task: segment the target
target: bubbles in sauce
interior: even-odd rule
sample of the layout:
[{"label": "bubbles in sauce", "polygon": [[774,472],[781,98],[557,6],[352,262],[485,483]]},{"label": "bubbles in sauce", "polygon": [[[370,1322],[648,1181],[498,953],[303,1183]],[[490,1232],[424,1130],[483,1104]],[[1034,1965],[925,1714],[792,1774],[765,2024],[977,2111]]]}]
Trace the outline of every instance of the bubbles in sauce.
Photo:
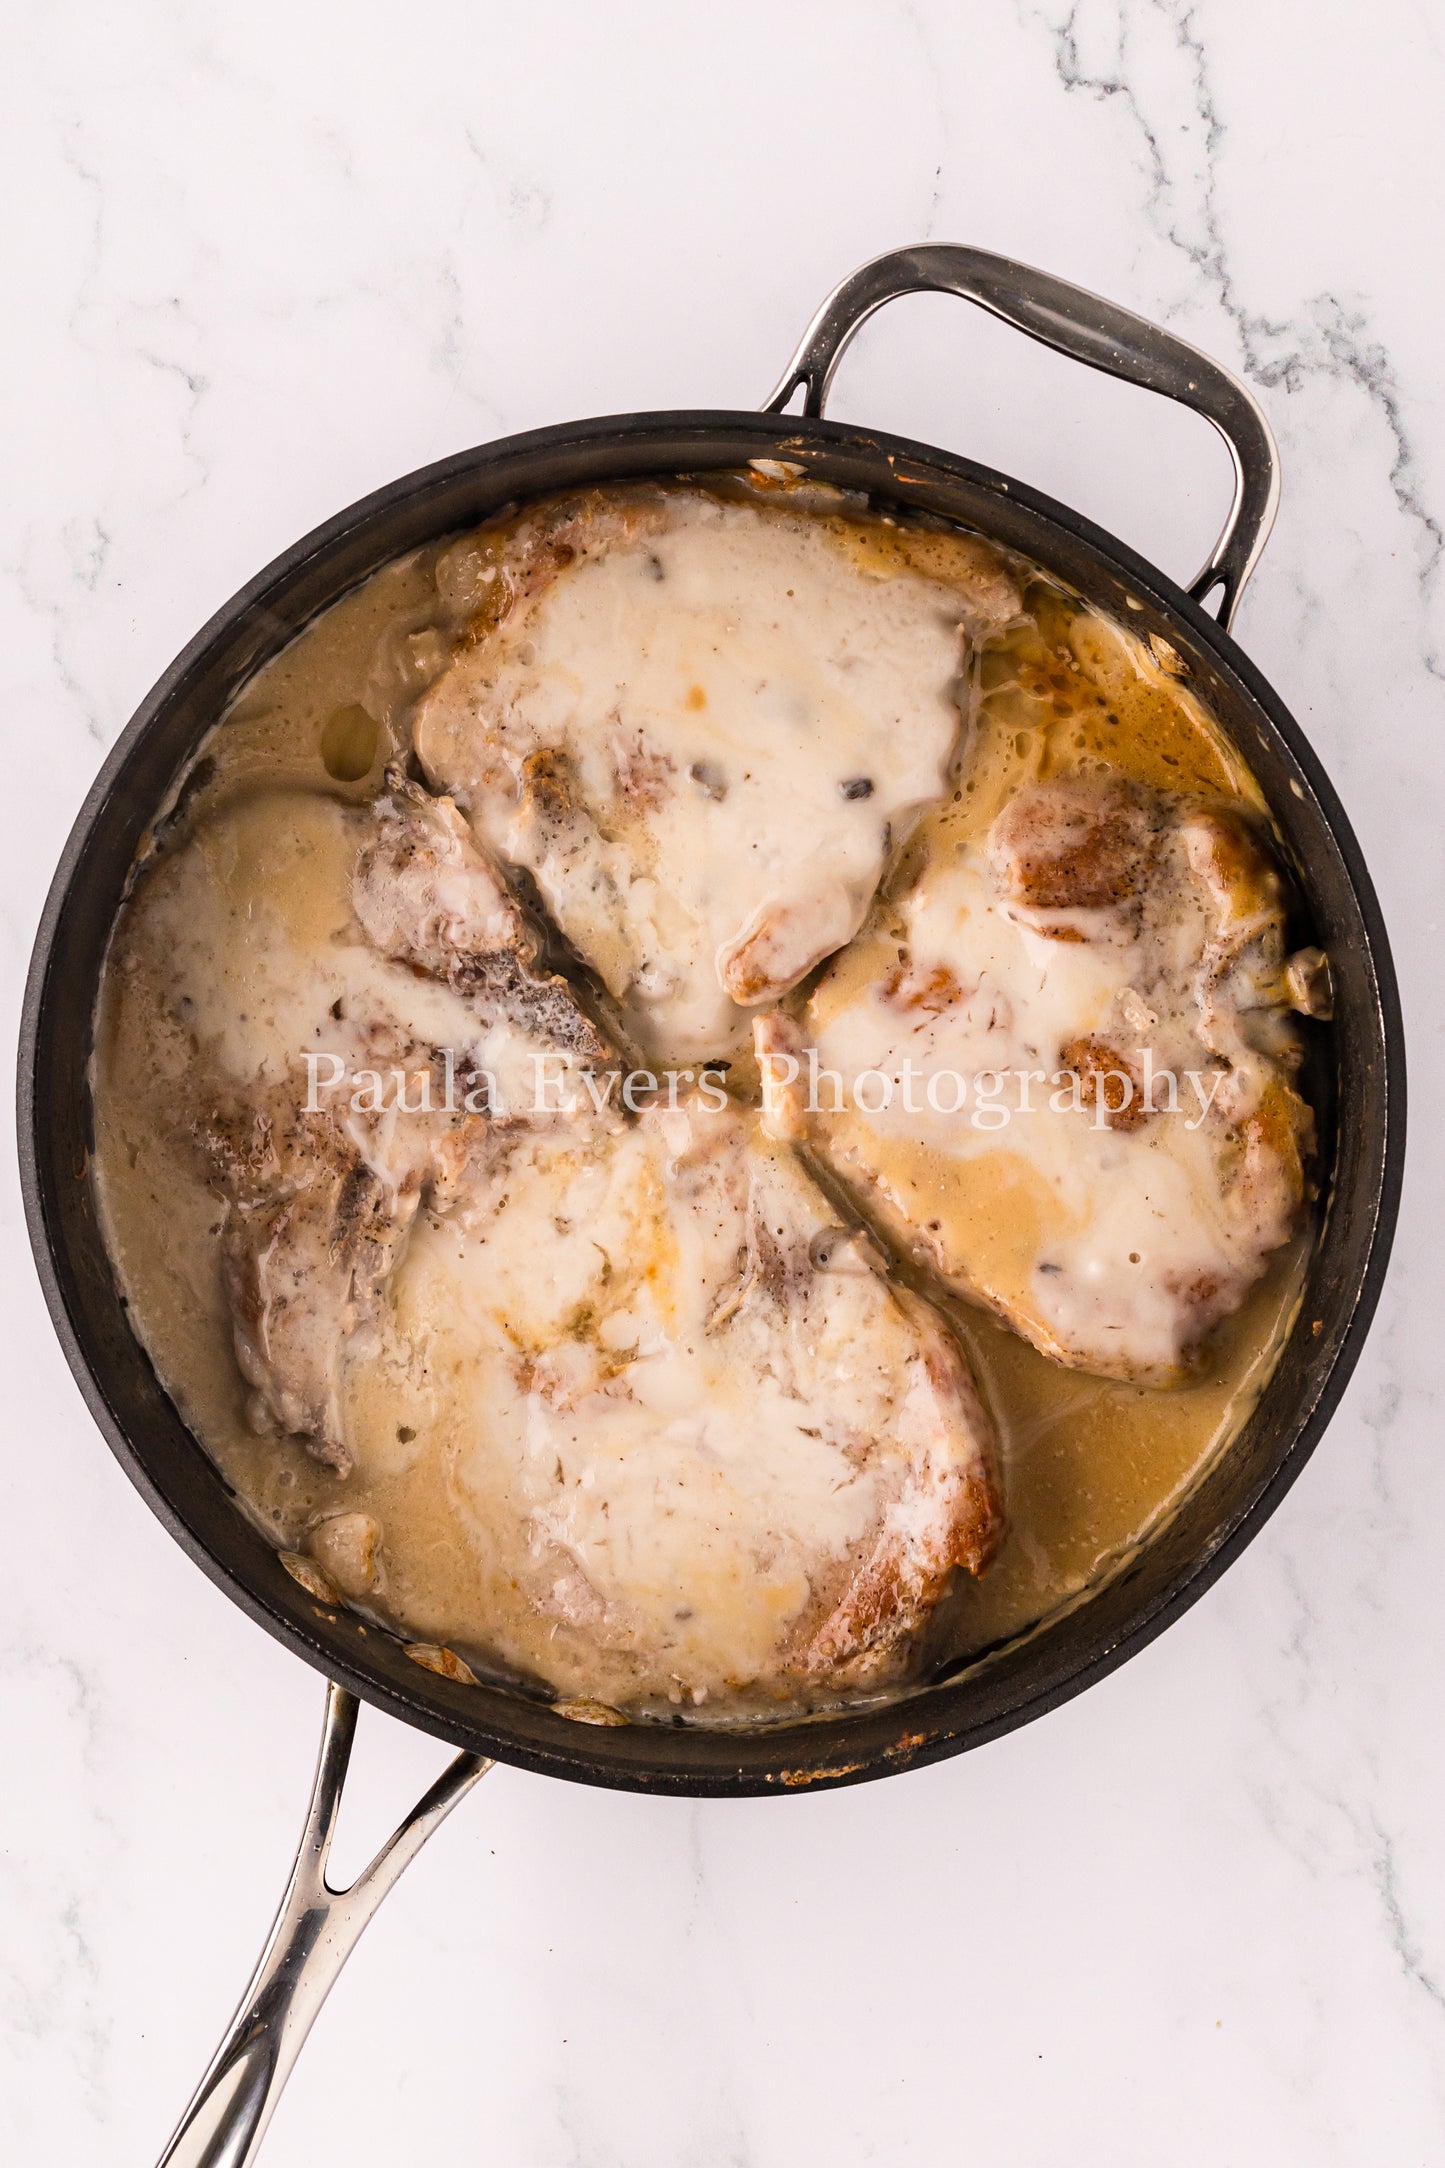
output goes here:
[{"label": "bubbles in sauce", "polygon": [[380,731],[376,721],[360,703],[350,703],[335,710],[323,725],[319,745],[322,763],[331,779],[355,783],[367,776],[375,764]]}]

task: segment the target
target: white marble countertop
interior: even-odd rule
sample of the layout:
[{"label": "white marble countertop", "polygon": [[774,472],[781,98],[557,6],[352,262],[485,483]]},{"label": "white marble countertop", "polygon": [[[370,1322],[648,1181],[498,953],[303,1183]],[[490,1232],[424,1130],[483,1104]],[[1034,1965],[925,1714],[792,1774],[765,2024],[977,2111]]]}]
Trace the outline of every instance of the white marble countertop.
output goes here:
[{"label": "white marble countertop", "polygon": [[[12,825],[0,864],[7,1032],[50,870],[101,754],[176,648],[247,576],[303,530],[390,477],[473,441],[584,412],[757,402],[832,281],[879,249],[926,237],[966,240],[1037,262],[1169,323],[1248,374],[1282,439],[1285,509],[1236,629],[1309,731],[1343,797],[1380,885],[1407,996],[1418,1108],[1395,1268],[1341,1414],[1281,1513],[1220,1584],[1156,1645],[1069,1707],[978,1754],[885,1784],[777,1804],[643,1801],[497,1770],[455,1816],[381,1914],[323,2014],[271,2131],[266,2168],[331,2159],[682,2168],[982,2159],[1022,2168],[1422,2165],[1445,2158],[1445,1633],[1441,1151],[1425,1065],[1441,1032],[1445,489],[1440,300],[1442,25],[1425,0],[1154,0],[827,0],[396,7],[68,1],[13,20],[7,62],[3,550],[5,714]],[[8,1156],[2,1184],[6,1424],[0,1636],[0,2075],[6,2159],[61,2167],[152,2159],[213,2045],[263,1936],[295,1840],[321,1713],[322,1685],[206,1583],[136,1497],[90,1423],[45,1321]],[[868,329],[840,374],[833,411],[967,451],[1072,502],[1178,573],[1203,555],[1228,493],[1222,453],[1206,428],[936,299],[902,303]],[[358,1851],[442,1760],[429,1741],[369,1716],[359,1746]]]}]

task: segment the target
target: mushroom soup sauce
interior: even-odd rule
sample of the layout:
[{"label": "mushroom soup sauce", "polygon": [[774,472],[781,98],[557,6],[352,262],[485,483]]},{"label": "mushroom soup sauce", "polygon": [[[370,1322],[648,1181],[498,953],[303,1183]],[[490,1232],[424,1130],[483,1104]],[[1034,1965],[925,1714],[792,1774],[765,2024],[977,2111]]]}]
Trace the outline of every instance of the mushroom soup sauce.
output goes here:
[{"label": "mushroom soup sauce", "polygon": [[[384,570],[318,620],[249,684],[203,746],[178,813],[158,824],[158,844],[118,925],[98,1012],[94,1078],[97,1188],[119,1281],[161,1380],[255,1521],[283,1552],[320,1555],[341,1594],[413,1640],[457,1650],[478,1675],[501,1675],[491,1627],[515,1579],[503,1552],[483,1558],[453,1479],[456,1369],[443,1318],[427,1314],[432,1373],[413,1364],[402,1389],[383,1340],[348,1370],[345,1390],[355,1469],[344,1478],[312,1459],[299,1440],[253,1434],[218,1259],[222,1212],[200,1153],[177,1134],[170,1100],[186,1051],[167,999],[167,917],[174,929],[173,843],[227,835],[222,885],[242,917],[284,882],[288,938],[300,949],[347,919],[347,855],[315,839],[335,833],[337,807],[365,805],[380,789],[387,759],[407,753],[413,704],[442,671],[468,610],[465,545],[429,549]],[[1238,1314],[1215,1335],[1202,1371],[1181,1390],[1149,1390],[1065,1370],[979,1310],[929,1291],[954,1324],[999,1427],[1009,1532],[994,1565],[976,1582],[963,1576],[928,1630],[929,1658],[954,1661],[1028,1630],[1130,1554],[1240,1426],[1268,1377],[1298,1301],[1304,1238],[1277,1256]],[[914,829],[859,941],[887,924],[890,902],[930,853],[980,835],[1020,782],[1079,764],[1104,763],[1155,787],[1261,804],[1254,782],[1195,699],[1139,642],[1021,567],[1025,616],[975,655],[969,721],[950,793]],[[843,517],[842,528],[859,559],[931,573],[949,538]],[[341,1548],[316,1550],[317,1521],[342,1513],[371,1516],[382,1530],[382,1576]],[[392,1315],[427,1310],[432,1237],[404,1257],[392,1294]],[[626,1665],[593,1650],[569,1689],[603,1701],[626,1697]],[[1003,1241],[1015,1202],[1004,1185],[969,1208],[995,1214]],[[903,1172],[922,1192],[953,1177],[924,1158]]]}]

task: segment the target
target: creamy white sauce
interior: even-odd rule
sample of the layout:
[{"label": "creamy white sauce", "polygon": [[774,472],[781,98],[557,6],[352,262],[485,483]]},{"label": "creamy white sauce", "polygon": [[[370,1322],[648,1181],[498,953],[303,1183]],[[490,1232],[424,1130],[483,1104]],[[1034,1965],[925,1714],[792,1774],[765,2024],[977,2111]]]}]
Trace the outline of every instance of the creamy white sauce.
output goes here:
[{"label": "creamy white sauce", "polygon": [[[918,1357],[930,1334],[864,1292],[827,1334],[738,1340],[717,1381],[718,1333],[699,1356],[690,1291],[728,1258],[727,1212],[643,1200],[654,1176],[667,1199],[674,1153],[663,1131],[551,1136],[520,1151],[518,1196],[483,1247],[483,1227],[420,1213],[387,1306],[355,1336],[344,1372],[351,1475],[313,1460],[298,1439],[252,1434],[217,1260],[218,1195],[177,1114],[197,1061],[241,1090],[276,1084],[321,1031],[357,1060],[376,1041],[457,1045],[507,1077],[509,1057],[456,994],[376,955],[352,925],[346,895],[365,801],[381,789],[384,760],[406,754],[411,701],[440,671],[477,598],[467,567],[496,559],[497,541],[483,534],[392,566],[325,615],[256,679],[204,747],[217,769],[192,808],[208,863],[175,846],[146,876],[117,934],[101,1004],[96,1058],[96,1197],[132,1317],[170,1393],[270,1541],[318,1561],[333,1585],[411,1640],[450,1644],[477,1668],[549,1679],[562,1693],[644,1709],[656,1688],[709,1721],[756,1707],[706,1683],[750,1672],[793,1706],[836,1697],[779,1675],[808,1625],[798,1573],[825,1584],[876,1506],[882,1533],[924,1551],[941,1523],[927,1482],[897,1488],[882,1456],[912,1442],[920,1468],[960,1466]],[[1241,1421],[1288,1327],[1294,1261],[1283,1263],[1219,1342],[1206,1375],[1166,1395],[1063,1369],[981,1310],[960,1305],[955,1321],[1002,1425],[1012,1536],[981,1582],[961,1575],[937,1624],[952,1654],[997,1644],[1109,1570]],[[1162,785],[1257,800],[1256,788],[1178,685],[1161,681],[1131,639],[1033,585],[1028,612],[985,659],[979,729],[951,819],[985,825],[1047,738],[1089,729],[1093,751]],[[614,838],[631,914],[558,878],[646,1038],[653,1010],[635,974],[665,948],[669,902],[640,820]],[[716,994],[716,957],[758,902],[722,884],[705,828],[701,871],[686,831],[673,848],[674,880],[701,887],[680,928],[705,970],[701,1012],[731,1045],[747,1013]],[[775,853],[819,811],[835,816],[827,767],[790,756],[770,771],[784,787],[761,805]],[[673,1465],[689,1471],[696,1498],[674,1517],[678,1559],[706,1595],[705,1616],[679,1620],[651,1529]],[[829,580],[860,597],[861,622],[890,600],[873,551],[882,533],[896,586],[901,531],[860,525],[851,557],[828,538]],[[929,619],[920,721],[938,749],[954,742],[957,634]],[[844,801],[822,889],[878,856],[877,797]],[[711,757],[713,709],[685,706],[694,676],[677,654],[669,699],[678,755]],[[949,1123],[942,1141],[872,1136],[880,1161],[895,1147],[934,1176],[972,1165]],[[347,814],[330,748],[342,723],[373,750]],[[475,738],[464,771],[507,806],[513,770]],[[965,620],[978,638],[1018,610],[1011,575],[994,562],[989,611]],[[584,1218],[648,1278],[605,1284]],[[787,1383],[806,1367],[827,1420],[802,1437]],[[911,533],[906,546],[938,570],[965,538]],[[934,796],[946,753],[932,751],[896,794]],[[600,718],[600,789],[613,792],[630,747],[607,741]],[[852,1425],[875,1424],[880,1456],[864,1471]],[[830,1216],[810,1183],[794,1216],[805,1229]],[[806,519],[769,509],[791,555]],[[514,1047],[517,1104],[530,1095],[529,1048]],[[951,573],[918,584],[957,613]],[[681,1216],[673,1263],[647,1245]],[[466,916],[476,900],[442,882],[438,903]],[[920,947],[946,944],[920,904]],[[765,1513],[784,1533],[776,1552],[760,1549]],[[1070,959],[1081,1013],[1088,1008],[1083,961]],[[386,1141],[369,1123],[355,1141],[374,1156]],[[512,1315],[534,1342],[525,1371]],[[649,1045],[671,1044],[666,1013]],[[610,1389],[629,1373],[635,1403]],[[876,1034],[855,1055],[879,1060]]]},{"label": "creamy white sauce", "polygon": [[[204,823],[188,847],[161,860],[152,876],[152,938],[167,956],[172,1016],[200,1062],[238,1090],[300,1076],[324,1108],[344,1108],[368,1069],[382,1079],[382,1103],[394,1122],[399,1089],[392,1068],[400,1060],[404,1077],[434,1050],[451,1050],[459,1096],[469,1075],[484,1072],[493,1082],[492,1105],[498,1114],[530,1115],[537,1103],[537,1041],[505,1020],[487,1022],[474,1005],[445,984],[380,955],[364,938],[351,909],[351,877],[359,849],[374,834],[369,818],[318,795],[294,790],[245,797]],[[553,1076],[566,1072],[566,1059],[548,1052]],[[415,1105],[419,1086],[408,1081],[399,1088]]]},{"label": "creamy white sauce", "polygon": [[[496,1622],[504,1646],[535,1661],[537,1613],[632,1661],[636,1690],[664,1695],[673,1682],[693,1700],[807,1675],[809,1643],[878,1544],[891,1541],[906,1603],[946,1572],[961,1480],[983,1469],[989,1428],[931,1316],[900,1303],[876,1265],[838,1236],[828,1205],[789,1152],[760,1136],[754,1117],[693,1102],[668,1113],[516,1142],[450,1218],[419,1224],[398,1277],[379,1360],[412,1378],[425,1366],[428,1433],[446,1439],[451,1493],[479,1556],[508,1572],[521,1591]],[[740,1268],[759,1213],[787,1268],[787,1287],[770,1292]],[[814,1265],[809,1245],[831,1229],[828,1259]]]},{"label": "creamy white sauce", "polygon": [[[862,1122],[878,1140],[920,1147],[954,1162],[1006,1161],[1012,1176],[1030,1175],[1032,1215],[1019,1226],[1025,1252],[987,1290],[1059,1347],[1139,1376],[1166,1376],[1179,1367],[1196,1311],[1188,1293],[1204,1275],[1247,1286],[1263,1263],[1256,1230],[1230,1206],[1221,1175],[1220,1091],[1229,1087],[1238,1114],[1239,1078],[1225,1079],[1189,1020],[1192,978],[1204,927],[1184,895],[1167,923],[1166,953],[1093,914],[1089,940],[1050,939],[1000,899],[983,850],[974,844],[932,867],[896,911],[910,963],[900,994],[877,978],[836,1001],[825,983],[811,1008],[819,1076],[816,1097],[825,1117],[836,1095],[824,1072],[837,1072],[845,1102],[857,1113],[856,1086],[864,1076]],[[1151,1087],[1158,1114],[1132,1130],[1110,1125],[1060,1078],[1061,1051],[1069,1040],[1098,1034],[1140,1069],[1147,1049],[1155,1076],[1173,1075],[1178,1112],[1168,1113],[1168,1086]],[[951,984],[936,1008],[906,1004],[910,986],[921,986],[936,968]],[[966,1226],[954,1268],[968,1275]],[[1162,1005],[1160,977],[1175,988],[1172,1012]],[[893,1086],[887,1105],[874,1110],[883,1078]]]},{"label": "creamy white sauce", "polygon": [[[480,834],[507,861],[530,868],[557,923],[625,1005],[629,1026],[646,1053],[681,1060],[732,1054],[746,1037],[745,1006],[775,997],[856,932],[891,850],[921,806],[941,794],[960,730],[963,602],[943,584],[862,564],[822,524],[679,492],[662,528],[616,538],[555,576],[432,691],[418,726],[418,744],[434,783],[461,798]],[[522,784],[523,763],[541,748],[562,750],[576,779],[580,816],[562,827],[539,820]]]}]

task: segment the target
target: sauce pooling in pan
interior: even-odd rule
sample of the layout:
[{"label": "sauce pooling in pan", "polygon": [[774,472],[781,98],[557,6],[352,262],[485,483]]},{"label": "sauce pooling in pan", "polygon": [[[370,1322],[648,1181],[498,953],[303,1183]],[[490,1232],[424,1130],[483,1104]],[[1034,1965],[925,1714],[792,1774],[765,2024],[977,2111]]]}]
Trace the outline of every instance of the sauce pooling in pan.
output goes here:
[{"label": "sauce pooling in pan", "polygon": [[[1006,1184],[961,1169],[947,1137],[884,1137],[877,1165],[758,1116],[763,1082],[749,1044],[805,1046],[837,985],[886,985],[885,956],[948,865],[983,867],[1001,814],[1057,779],[1264,830],[1258,789],[1191,692],[1131,637],[973,537],[885,521],[833,493],[764,475],[543,505],[387,568],[316,622],[255,678],[206,740],[178,818],[161,823],[116,930],[96,1021],[96,1176],[113,1258],[138,1331],[183,1415],[297,1576],[397,1630],[432,1666],[548,1689],[595,1718],[665,1712],[713,1722],[880,1692],[1027,1630],[1129,1554],[1240,1427],[1289,1329],[1304,1253],[1299,1194],[1178,1362],[1176,1383],[1102,1375],[1092,1347],[1058,1346],[937,1244],[950,1210],[1017,1243]],[[1277,1034],[1249,1051],[1293,1098],[1290,1008],[1310,1006],[1309,967],[1258,946],[1249,996]],[[1114,1085],[1075,1048],[1080,1135],[1111,1141]],[[1131,901],[1082,929],[1123,972]],[[1205,1045],[1201,1059],[1248,1090],[1245,1056]]]}]

